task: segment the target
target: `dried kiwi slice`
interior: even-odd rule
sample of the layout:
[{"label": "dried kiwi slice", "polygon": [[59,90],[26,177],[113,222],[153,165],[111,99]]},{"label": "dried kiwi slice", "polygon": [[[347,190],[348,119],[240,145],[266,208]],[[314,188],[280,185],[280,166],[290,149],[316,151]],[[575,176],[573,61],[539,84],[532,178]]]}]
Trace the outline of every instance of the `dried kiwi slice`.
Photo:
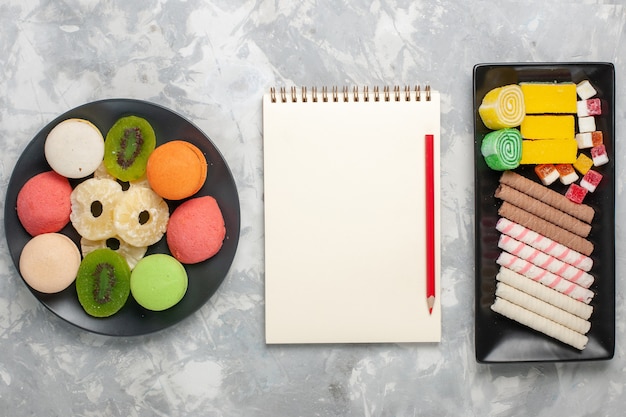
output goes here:
[{"label": "dried kiwi slice", "polygon": [[142,118],[135,116],[128,116],[118,119],[108,132],[106,136],[105,143],[104,165],[109,174],[122,181],[133,181],[142,177],[145,173],[149,155],[154,151],[156,144],[156,137],[153,129],[149,122]]},{"label": "dried kiwi slice", "polygon": [[126,260],[110,248],[102,248],[89,253],[84,257],[79,267],[76,280],[76,286],[79,302],[87,314],[96,317],[108,317],[119,311],[125,305],[130,293],[130,269]]}]

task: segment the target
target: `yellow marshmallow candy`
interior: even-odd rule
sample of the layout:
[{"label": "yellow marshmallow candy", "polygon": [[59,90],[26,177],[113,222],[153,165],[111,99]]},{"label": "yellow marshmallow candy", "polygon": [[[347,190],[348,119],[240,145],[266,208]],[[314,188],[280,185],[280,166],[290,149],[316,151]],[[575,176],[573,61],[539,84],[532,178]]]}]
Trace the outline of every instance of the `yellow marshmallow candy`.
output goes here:
[{"label": "yellow marshmallow candy", "polygon": [[575,120],[573,115],[527,115],[522,122],[520,129],[523,138],[528,139],[575,139]]},{"label": "yellow marshmallow candy", "polygon": [[553,83],[525,82],[526,83],[519,83],[524,96],[524,101],[526,114],[556,114],[569,113],[573,114],[577,113],[577,101],[576,84],[571,82]]},{"label": "yellow marshmallow candy", "polygon": [[520,164],[573,164],[577,158],[577,143],[575,139],[544,139],[540,140],[522,140],[522,154]]}]

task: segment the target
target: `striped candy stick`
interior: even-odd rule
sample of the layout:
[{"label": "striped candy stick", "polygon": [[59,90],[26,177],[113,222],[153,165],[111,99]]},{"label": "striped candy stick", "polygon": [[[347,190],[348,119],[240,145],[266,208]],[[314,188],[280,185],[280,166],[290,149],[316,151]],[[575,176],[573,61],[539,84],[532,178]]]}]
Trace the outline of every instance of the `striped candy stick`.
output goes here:
[{"label": "striped candy stick", "polygon": [[595,294],[590,290],[541,268],[533,264],[507,252],[502,252],[499,256],[496,261],[499,265],[509,269],[543,284],[575,299],[588,304],[591,301]]},{"label": "striped candy stick", "polygon": [[570,281],[578,284],[585,288],[589,288],[594,281],[594,277],[588,273],[582,270],[561,261],[543,252],[513,238],[507,235],[502,234],[497,245],[502,249],[522,259],[532,263],[537,266],[547,270]]},{"label": "striped candy stick", "polygon": [[590,271],[593,265],[593,259],[565,246],[534,231],[505,218],[500,218],[496,225],[496,229],[502,233],[507,235],[528,245],[540,250],[557,259],[584,271]]}]

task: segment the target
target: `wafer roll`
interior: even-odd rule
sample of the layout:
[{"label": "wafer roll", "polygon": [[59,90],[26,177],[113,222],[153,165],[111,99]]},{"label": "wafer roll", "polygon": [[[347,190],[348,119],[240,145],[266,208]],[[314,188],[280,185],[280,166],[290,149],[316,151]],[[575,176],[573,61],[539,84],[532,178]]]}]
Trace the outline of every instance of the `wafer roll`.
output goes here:
[{"label": "wafer roll", "polygon": [[548,254],[566,263],[576,267],[584,271],[590,271],[593,265],[593,260],[590,258],[536,232],[509,220],[505,218],[500,218],[496,224],[496,229],[500,232],[527,244]]},{"label": "wafer roll", "polygon": [[561,194],[551,189],[512,171],[504,171],[499,181],[511,187],[564,212],[585,222],[590,223],[594,216],[594,209],[587,205],[574,203]]},{"label": "wafer roll", "polygon": [[543,317],[560,324],[581,334],[585,334],[589,331],[591,324],[588,320],[584,320],[570,313],[563,310],[521,291],[502,282],[498,282],[496,289],[496,297],[500,297],[528,310],[536,313]]},{"label": "wafer roll", "polygon": [[507,284],[534,297],[542,300],[548,303],[586,320],[591,317],[594,308],[590,305],[574,299],[553,289],[502,266],[496,276],[496,280]]},{"label": "wafer roll", "polygon": [[582,351],[586,346],[588,340],[587,336],[583,335],[568,328],[545,318],[508,301],[498,297],[490,308],[495,312],[526,326],[538,331],[562,342]]},{"label": "wafer roll", "polygon": [[506,252],[502,252],[495,262],[499,265],[514,271],[573,298],[574,299],[588,304],[595,295],[592,291],[577,284],[569,281],[544,269],[540,268],[533,264]]},{"label": "wafer roll", "polygon": [[582,237],[587,237],[591,230],[591,225],[580,220],[563,212],[505,184],[500,184],[495,191],[495,197],[508,202],[522,209],[546,220],[569,231]]},{"label": "wafer roll", "polygon": [[551,239],[569,248],[588,256],[592,253],[594,248],[593,243],[583,237],[579,236],[519,208],[507,202],[503,202],[498,212],[499,215],[530,229]]},{"label": "wafer roll", "polygon": [[499,240],[498,246],[502,249],[522,259],[532,263],[537,266],[577,284],[585,288],[589,288],[594,281],[594,277],[588,273],[563,262],[541,251],[514,239],[509,236],[502,234]]}]

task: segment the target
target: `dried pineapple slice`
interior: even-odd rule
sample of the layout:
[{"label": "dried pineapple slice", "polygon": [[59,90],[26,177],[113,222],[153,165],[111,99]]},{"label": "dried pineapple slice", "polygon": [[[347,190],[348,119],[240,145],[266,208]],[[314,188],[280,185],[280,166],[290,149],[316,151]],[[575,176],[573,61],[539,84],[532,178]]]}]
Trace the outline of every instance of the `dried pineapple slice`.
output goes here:
[{"label": "dried pineapple slice", "polygon": [[151,189],[143,187],[132,187],[123,193],[124,197],[119,201],[114,213],[114,225],[118,236],[131,245],[136,246],[149,246],[159,241],[163,236],[166,230],[169,219],[169,209],[166,202]]},{"label": "dried pineapple slice", "polygon": [[103,179],[91,178],[84,181],[75,187],[70,196],[71,202],[71,208],[70,221],[79,234],[83,237],[90,240],[100,240],[110,238],[116,234],[113,216],[114,211],[123,195],[122,187],[116,181],[109,179]]},{"label": "dried pineapple slice", "polygon": [[94,178],[99,179],[108,179],[115,180],[115,178],[109,174],[105,167],[103,163],[101,163],[95,171],[94,174]]},{"label": "dried pineapple slice", "polygon": [[146,176],[144,176],[136,180],[132,181],[129,182],[131,188],[132,187],[139,187],[150,188],[150,186],[148,180]]},{"label": "dried pineapple slice", "polygon": [[138,247],[130,245],[118,236],[116,236],[111,238],[102,240],[94,241],[83,238],[80,239],[81,250],[83,257],[94,250],[104,248],[108,248],[113,250],[125,258],[131,270],[134,268],[138,261],[144,257],[147,251],[147,247],[145,246]]},{"label": "dried pineapple slice", "polygon": [[[150,187],[146,175],[136,180],[128,182],[122,182],[122,188],[124,191],[130,187],[136,187],[134,186],[143,187]],[[111,175],[106,169],[103,163],[95,170],[94,174],[94,178],[103,178],[110,179],[116,181],[116,178]],[[128,186],[124,186],[125,183]]]}]

